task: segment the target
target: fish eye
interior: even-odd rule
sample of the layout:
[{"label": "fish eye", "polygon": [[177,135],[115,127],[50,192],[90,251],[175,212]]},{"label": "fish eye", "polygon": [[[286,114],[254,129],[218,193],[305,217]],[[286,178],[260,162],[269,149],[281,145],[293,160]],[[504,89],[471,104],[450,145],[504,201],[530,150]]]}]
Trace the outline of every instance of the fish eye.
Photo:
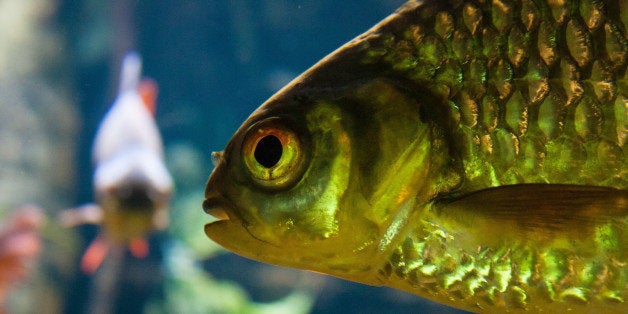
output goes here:
[{"label": "fish eye", "polygon": [[254,155],[256,161],[261,165],[266,168],[271,168],[276,165],[279,161],[282,155],[283,151],[283,146],[280,140],[274,135],[267,135],[259,140],[255,148]]},{"label": "fish eye", "polygon": [[304,155],[299,137],[295,131],[279,122],[279,118],[271,118],[255,124],[249,128],[242,144],[241,152],[245,167],[255,182],[265,188],[271,189],[284,187],[296,181],[300,175],[299,171],[303,163]]}]

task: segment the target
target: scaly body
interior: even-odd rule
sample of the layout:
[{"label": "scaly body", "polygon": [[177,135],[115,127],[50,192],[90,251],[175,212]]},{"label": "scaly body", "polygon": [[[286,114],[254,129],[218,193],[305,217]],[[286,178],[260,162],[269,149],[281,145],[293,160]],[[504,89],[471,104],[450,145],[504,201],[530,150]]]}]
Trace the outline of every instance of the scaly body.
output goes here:
[{"label": "scaly body", "polygon": [[396,13],[320,62],[271,98],[249,118],[228,145],[208,183],[204,209],[225,220],[206,225],[207,235],[239,254],[270,263],[315,270],[368,284],[393,286],[460,308],[475,311],[533,310],[627,311],[628,292],[628,168],[628,79],[626,75],[628,4],[624,1],[441,1],[409,2]]}]

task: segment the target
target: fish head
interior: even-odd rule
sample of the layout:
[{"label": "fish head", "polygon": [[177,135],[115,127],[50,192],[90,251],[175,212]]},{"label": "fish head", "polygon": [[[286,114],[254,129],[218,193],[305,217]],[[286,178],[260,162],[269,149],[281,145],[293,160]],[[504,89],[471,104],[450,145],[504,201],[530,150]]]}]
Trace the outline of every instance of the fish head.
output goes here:
[{"label": "fish head", "polygon": [[[203,206],[204,211],[220,219],[205,226],[205,233],[217,243],[240,255],[268,263],[323,272],[358,281],[364,281],[364,275],[373,264],[367,261],[378,257],[379,241],[393,222],[398,203],[414,202],[413,190],[418,190],[422,182],[413,179],[424,170],[425,158],[416,158],[411,164],[403,161],[429,149],[426,124],[420,121],[415,101],[401,92],[389,82],[375,79],[332,91],[328,89],[301,89],[297,81],[256,110],[234,135],[223,152],[213,155],[216,166],[207,184]],[[393,196],[382,198],[385,193]]]},{"label": "fish head", "polygon": [[[147,178],[140,176],[134,176],[134,174],[127,179],[114,186],[110,187],[107,191],[107,196],[98,199],[109,198],[115,202],[115,206],[119,211],[140,212],[144,212],[151,213],[157,209],[165,206],[170,196],[171,190],[162,191],[153,184]],[[106,201],[101,202],[106,203]]]}]

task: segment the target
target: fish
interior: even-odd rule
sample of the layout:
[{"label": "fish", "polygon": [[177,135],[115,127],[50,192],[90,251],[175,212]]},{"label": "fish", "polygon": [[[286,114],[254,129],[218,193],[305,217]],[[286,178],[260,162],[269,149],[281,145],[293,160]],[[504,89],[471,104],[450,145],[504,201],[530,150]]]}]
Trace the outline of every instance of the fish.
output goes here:
[{"label": "fish", "polygon": [[209,238],[236,254],[266,263],[314,271],[369,285],[400,289],[452,307],[473,312],[549,312],[628,313],[628,72],[628,1],[561,0],[409,1],[384,20],[322,59],[267,100],[247,118],[221,152],[212,153],[215,166],[207,182],[202,209],[216,218],[203,227]]},{"label": "fish", "polygon": [[122,62],[118,95],[99,125],[94,142],[92,152],[94,166],[93,185],[96,202],[63,212],[60,218],[61,224],[69,228],[82,224],[102,224],[101,232],[89,246],[81,261],[81,269],[87,273],[94,273],[106,257],[110,248],[128,246],[132,254],[137,257],[145,257],[148,253],[148,244],[144,238],[152,231],[165,229],[168,224],[167,210],[174,188],[173,180],[165,164],[162,139],[155,120],[157,92],[157,84],[149,79],[141,79],[141,57],[137,52],[131,51],[126,54]]}]

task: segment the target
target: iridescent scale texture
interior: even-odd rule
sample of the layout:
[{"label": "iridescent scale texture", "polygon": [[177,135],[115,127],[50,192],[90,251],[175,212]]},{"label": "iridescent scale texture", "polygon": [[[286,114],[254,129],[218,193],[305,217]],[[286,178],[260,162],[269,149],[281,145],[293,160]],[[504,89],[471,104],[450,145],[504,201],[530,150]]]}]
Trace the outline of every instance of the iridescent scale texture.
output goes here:
[{"label": "iridescent scale texture", "polygon": [[[489,187],[525,183],[555,183],[604,186],[626,189],[628,185],[628,79],[626,75],[628,5],[626,1],[568,1],[497,0],[493,1],[452,1],[446,5],[429,1],[406,15],[407,27],[395,32],[379,32],[368,40],[368,51],[362,62],[366,64],[385,64],[391,68],[390,76],[403,78],[423,86],[440,98],[447,99],[449,118],[457,129],[451,134],[461,151],[455,153],[462,163],[463,190],[472,191]],[[480,310],[495,305],[506,308],[531,310],[554,303],[557,309],[568,309],[570,304],[585,304],[595,301],[614,303],[626,303],[625,233],[625,222],[600,224],[592,235],[598,254],[584,256],[573,250],[562,250],[558,239],[550,246],[537,245],[534,238],[505,244],[497,248],[478,247],[472,250],[461,248],[460,243],[465,233],[441,226],[437,217],[425,215],[405,231],[407,235],[393,251],[379,274],[381,280],[389,285],[450,300],[465,301]],[[441,106],[437,103],[422,106]]]},{"label": "iridescent scale texture", "polygon": [[455,138],[460,142],[465,175],[469,188],[518,183],[555,183],[557,179],[564,183],[605,185],[625,188],[628,184],[627,150],[625,145],[628,140],[628,83],[626,75],[628,44],[626,37],[626,20],[627,2],[585,0],[576,2],[555,0],[546,2],[527,0],[516,1],[497,0],[493,1],[453,1],[447,5],[428,3],[418,8],[411,25],[396,33],[379,33],[377,40],[370,40],[368,52],[362,61],[367,64],[384,63],[391,67],[394,73],[422,85],[448,101],[457,127]]},{"label": "iridescent scale texture", "polygon": [[[477,310],[495,309],[548,310],[600,310],[599,303],[617,306],[625,302],[626,276],[625,262],[613,258],[585,257],[559,248],[543,249],[525,242],[511,243],[498,249],[483,247],[467,251],[459,249],[460,238],[465,236],[451,232],[436,224],[427,222],[410,230],[403,243],[394,249],[386,264],[379,272],[380,279],[388,284],[421,294],[442,298],[454,303],[462,302]],[[618,242],[616,231],[606,225],[597,231],[596,244],[600,250],[616,251]],[[591,308],[581,306],[588,304]]]}]

